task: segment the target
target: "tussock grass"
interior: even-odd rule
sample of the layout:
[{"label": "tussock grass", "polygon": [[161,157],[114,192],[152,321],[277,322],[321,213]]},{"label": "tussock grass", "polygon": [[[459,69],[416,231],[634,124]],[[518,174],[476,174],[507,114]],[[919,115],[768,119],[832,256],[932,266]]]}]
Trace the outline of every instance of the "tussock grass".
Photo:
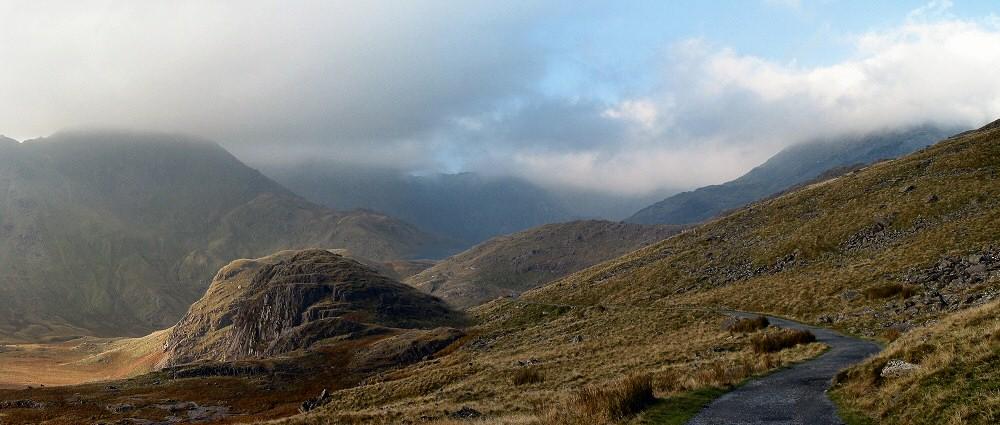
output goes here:
[{"label": "tussock grass", "polygon": [[730,332],[737,332],[748,333],[767,328],[770,324],[769,320],[764,315],[751,318],[746,318],[738,319],[731,323],[727,328]]},{"label": "tussock grass", "polygon": [[526,385],[540,383],[544,381],[544,377],[536,368],[523,368],[517,370],[512,377],[512,383],[516,386]]},{"label": "tussock grass", "polygon": [[815,335],[811,332],[806,330],[786,329],[782,329],[777,331],[754,336],[751,340],[751,345],[754,352],[759,353],[771,353],[802,344],[808,344],[816,341]]},{"label": "tussock grass", "polygon": [[545,419],[545,423],[556,425],[599,425],[615,423],[624,419],[634,416],[655,402],[652,378],[647,375],[634,375],[603,385],[585,387],[572,397],[569,402],[564,405],[552,410]]},{"label": "tussock grass", "polygon": [[898,296],[902,299],[906,299],[916,295],[917,291],[913,286],[896,283],[892,283],[866,288],[864,291],[864,295],[871,300],[883,299]]}]

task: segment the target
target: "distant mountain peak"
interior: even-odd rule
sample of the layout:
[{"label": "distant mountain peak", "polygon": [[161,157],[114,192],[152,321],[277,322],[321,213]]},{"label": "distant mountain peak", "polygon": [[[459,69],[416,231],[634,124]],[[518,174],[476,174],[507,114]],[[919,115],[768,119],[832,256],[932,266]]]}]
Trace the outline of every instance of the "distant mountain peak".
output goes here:
[{"label": "distant mountain peak", "polygon": [[672,196],[639,211],[625,221],[644,224],[691,224],[705,221],[751,202],[765,198],[816,178],[833,169],[863,165],[908,154],[943,139],[958,131],[927,125],[921,125],[904,129],[873,132],[865,135],[849,137],[837,140],[821,140],[789,146],[739,178],[722,184],[704,187]]}]

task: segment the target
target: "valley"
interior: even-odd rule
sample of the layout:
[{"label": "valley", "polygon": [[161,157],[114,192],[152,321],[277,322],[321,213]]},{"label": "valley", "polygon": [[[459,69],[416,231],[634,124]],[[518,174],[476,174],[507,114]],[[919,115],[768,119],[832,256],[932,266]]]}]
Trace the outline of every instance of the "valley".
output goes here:
[{"label": "valley", "polygon": [[0,0],[0,425],[1000,425],[1000,78],[1000,3],[986,0],[649,2],[493,1],[59,1]]},{"label": "valley", "polygon": [[[958,311],[954,324],[994,307],[995,259],[989,244],[997,238],[997,184],[1000,130],[989,127],[963,134],[898,160],[879,163],[752,204],[722,218],[686,230],[618,258],[587,267],[547,284],[540,282],[457,313],[442,302],[382,275],[377,264],[366,265],[326,250],[287,251],[255,260],[239,260],[220,270],[207,293],[176,326],[126,350],[131,356],[112,365],[136,365],[114,381],[65,387],[2,390],[0,400],[29,400],[49,407],[6,409],[5,419],[17,424],[45,419],[53,423],[69,423],[91,417],[107,420],[161,420],[169,415],[157,406],[178,399],[193,416],[216,411],[220,422],[286,418],[280,423],[450,423],[460,417],[489,417],[493,423],[585,423],[573,414],[586,391],[637,385],[627,379],[644,379],[654,400],[682,399],[698,392],[730,389],[747,379],[822,355],[829,347],[820,340],[762,352],[759,344],[797,326],[776,319],[769,328],[733,328],[725,310],[755,311],[781,316],[891,343],[888,353],[909,349],[910,333],[934,332],[936,324]],[[581,223],[541,228],[509,239],[572,246],[571,240],[609,242],[599,237],[576,237],[587,225],[609,233],[609,223]],[[839,375],[836,394],[898,383],[893,380],[864,381],[879,356]],[[297,415],[299,406],[325,390],[334,395]],[[149,359],[158,359],[152,374],[142,374]],[[471,252],[503,246],[501,238]],[[644,407],[627,414],[644,421]],[[881,403],[876,398],[850,398],[860,403]],[[654,406],[647,415],[673,415]],[[128,346],[129,342],[107,342],[107,347]],[[920,363],[922,358],[903,353],[902,357]],[[926,367],[942,363],[927,356]],[[346,285],[331,292],[325,284]],[[649,235],[649,229],[637,227],[638,234]]]}]

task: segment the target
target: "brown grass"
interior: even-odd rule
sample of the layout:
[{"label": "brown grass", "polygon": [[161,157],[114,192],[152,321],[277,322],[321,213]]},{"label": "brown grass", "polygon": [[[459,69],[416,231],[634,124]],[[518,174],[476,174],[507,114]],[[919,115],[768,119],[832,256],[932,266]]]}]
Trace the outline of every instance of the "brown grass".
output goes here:
[{"label": "brown grass", "polygon": [[816,341],[815,335],[811,332],[806,330],[786,329],[782,329],[778,331],[754,336],[751,340],[751,345],[754,352],[759,353],[771,353],[776,352],[802,344],[808,344]]},{"label": "brown grass", "polygon": [[892,283],[866,288],[863,293],[869,300],[883,299],[898,296],[902,299],[906,299],[916,295],[917,291],[913,286],[896,283]]},{"label": "brown grass", "polygon": [[738,319],[729,326],[727,330],[734,332],[748,333],[767,328],[770,324],[769,320],[763,316],[758,316],[753,318],[748,318]]},{"label": "brown grass", "polygon": [[882,336],[887,342],[892,342],[898,339],[902,334],[898,329],[890,328],[883,332]]},{"label": "brown grass", "polygon": [[[1000,344],[991,337],[1000,330],[1000,302],[995,302],[983,306],[950,315],[935,323],[908,332],[887,346],[885,350],[872,358],[839,374],[837,383],[831,393],[845,411],[879,424],[985,424],[1000,423],[1000,394],[995,383],[1000,382]],[[908,375],[891,378],[882,378],[879,373],[889,360],[900,359],[921,366],[918,370]]]},{"label": "brown grass", "polygon": [[565,405],[552,410],[544,422],[555,425],[581,425],[614,423],[633,416],[640,412],[656,400],[653,390],[653,382],[649,375],[634,375],[603,385],[594,385],[583,388]]},{"label": "brown grass", "polygon": [[540,383],[544,381],[544,377],[536,368],[521,368],[515,372],[512,379],[512,383],[517,386]]}]

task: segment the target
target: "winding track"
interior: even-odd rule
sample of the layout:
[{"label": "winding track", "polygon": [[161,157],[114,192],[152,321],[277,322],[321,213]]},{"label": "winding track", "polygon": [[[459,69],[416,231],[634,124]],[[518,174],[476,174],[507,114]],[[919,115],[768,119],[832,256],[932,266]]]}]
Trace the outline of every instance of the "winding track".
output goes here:
[{"label": "winding track", "polygon": [[[770,323],[779,327],[808,330],[815,334],[818,341],[830,346],[830,350],[814,359],[751,381],[715,400],[689,421],[688,425],[750,425],[763,424],[812,425],[842,424],[835,407],[826,394],[832,378],[840,370],[859,362],[881,349],[875,343],[845,336],[834,331],[768,316]],[[739,313],[732,314],[747,318],[753,315]]]}]

